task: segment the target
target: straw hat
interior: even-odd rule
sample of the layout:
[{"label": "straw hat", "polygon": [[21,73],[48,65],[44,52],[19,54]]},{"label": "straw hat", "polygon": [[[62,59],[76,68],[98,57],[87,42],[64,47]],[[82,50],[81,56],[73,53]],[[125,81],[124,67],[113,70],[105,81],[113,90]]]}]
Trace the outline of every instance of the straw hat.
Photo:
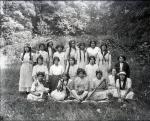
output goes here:
[{"label": "straw hat", "polygon": [[122,71],[117,74],[119,75],[125,75],[127,74],[123,71]]}]

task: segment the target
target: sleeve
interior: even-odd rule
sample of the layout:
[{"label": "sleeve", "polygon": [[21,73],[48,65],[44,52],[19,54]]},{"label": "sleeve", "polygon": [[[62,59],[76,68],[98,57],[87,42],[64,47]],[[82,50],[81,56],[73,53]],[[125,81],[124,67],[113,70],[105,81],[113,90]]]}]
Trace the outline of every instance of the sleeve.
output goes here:
[{"label": "sleeve", "polygon": [[31,89],[32,92],[36,91],[36,85],[35,87],[36,83],[35,80],[32,84]]},{"label": "sleeve", "polygon": [[65,71],[64,67],[62,65],[61,67],[61,73],[62,75]]},{"label": "sleeve", "polygon": [[50,67],[49,75],[53,75],[53,66]]},{"label": "sleeve", "polygon": [[56,51],[53,55],[53,58],[56,57]]},{"label": "sleeve", "polygon": [[89,87],[90,80],[89,82],[88,78],[86,78],[85,89],[85,91],[88,91]]},{"label": "sleeve", "polygon": [[130,77],[130,68],[127,62],[127,76]]},{"label": "sleeve", "polygon": [[69,48],[66,49],[65,57],[66,61],[68,59],[69,49]]},{"label": "sleeve", "polygon": [[35,76],[36,76],[36,69],[37,71],[36,66],[34,66],[33,69],[32,73],[32,77]]},{"label": "sleeve", "polygon": [[111,62],[112,62],[111,58],[111,54],[109,52],[109,71],[111,68]]},{"label": "sleeve", "polygon": [[120,88],[119,81],[119,79],[117,79],[116,82],[116,87],[119,88]]},{"label": "sleeve", "polygon": [[22,61],[23,52],[22,54],[21,52],[20,59]]},{"label": "sleeve", "polygon": [[96,58],[95,57],[96,61],[96,64],[99,65],[99,59],[100,61],[99,57],[99,53],[98,51]]},{"label": "sleeve", "polygon": [[45,74],[48,75],[49,73],[48,74],[48,69],[45,65],[45,69],[43,70],[45,70]]},{"label": "sleeve", "polygon": [[127,89],[130,89],[132,85],[132,82],[130,78],[127,78]]}]

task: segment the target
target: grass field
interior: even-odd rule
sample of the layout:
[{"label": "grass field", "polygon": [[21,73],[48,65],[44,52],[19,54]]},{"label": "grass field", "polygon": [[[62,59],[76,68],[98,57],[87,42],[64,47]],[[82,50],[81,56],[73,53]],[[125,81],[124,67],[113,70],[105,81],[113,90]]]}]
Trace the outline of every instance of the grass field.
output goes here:
[{"label": "grass field", "polygon": [[[40,102],[28,102],[26,99],[26,95],[20,95],[18,92],[19,72],[20,66],[16,64],[12,65],[8,66],[8,68],[4,70],[1,70],[1,87],[0,85],[1,91],[0,90],[1,98],[1,109],[0,116],[1,116],[0,120],[19,120],[23,121],[30,120],[43,120],[43,121],[47,120],[74,121],[80,121],[78,120],[86,121],[90,120],[88,121],[94,120],[92,121],[97,121],[104,120],[102,121],[115,120],[146,120],[150,119],[150,107],[146,104],[141,101],[135,102],[137,101],[130,101],[127,103],[127,108],[120,108],[121,104],[115,101],[108,103],[98,103],[100,104],[88,103],[81,104],[75,103],[63,103],[50,101]],[[100,112],[97,112],[97,109],[100,109]]]}]

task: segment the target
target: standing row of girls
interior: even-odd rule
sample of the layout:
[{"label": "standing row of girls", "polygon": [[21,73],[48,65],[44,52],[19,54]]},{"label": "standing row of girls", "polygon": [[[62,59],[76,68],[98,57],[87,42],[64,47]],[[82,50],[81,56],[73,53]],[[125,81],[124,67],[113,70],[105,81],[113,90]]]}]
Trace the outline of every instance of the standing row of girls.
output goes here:
[{"label": "standing row of girls", "polygon": [[[44,78],[47,85],[46,85],[50,90],[50,92],[55,90],[60,83],[59,81],[62,76],[64,73],[68,74],[67,79],[69,76],[71,81],[68,83],[71,85],[73,94],[76,98],[80,99],[77,89],[79,85],[82,87],[79,83],[82,81],[78,81],[86,76],[88,81],[86,81],[84,86],[88,84],[88,88],[92,89],[94,84],[92,80],[98,77],[96,76],[100,73],[99,81],[100,79],[101,81],[101,76],[107,80],[107,83],[110,82],[109,78],[108,73],[111,68],[111,55],[109,51],[107,49],[107,45],[103,43],[100,48],[96,46],[96,41],[90,41],[90,46],[86,48],[85,43],[80,43],[77,48],[75,41],[74,40],[69,42],[69,46],[64,52],[64,46],[62,45],[57,45],[55,49],[53,46],[53,42],[52,41],[48,42],[47,47],[46,49],[45,44],[41,44],[39,45],[39,49],[36,53],[32,53],[30,45],[28,44],[25,45],[23,54],[21,54],[22,65],[20,70],[19,91],[21,92],[25,92],[29,93],[31,90],[32,85],[35,84],[32,82],[38,79],[39,72],[45,73],[44,74]],[[128,65],[125,61],[125,57],[124,56],[120,56],[119,58],[119,62],[115,65],[115,69],[117,73],[124,72],[125,77],[129,77],[130,74],[130,70]],[[80,79],[76,79],[79,75]],[[79,92],[83,92],[83,88]],[[54,91],[51,95],[55,95]],[[104,93],[100,93],[101,97]],[[32,65],[37,64],[34,66]],[[86,94],[82,93],[87,96]],[[125,85],[124,82],[123,85]],[[85,96],[80,96],[83,97]]]}]

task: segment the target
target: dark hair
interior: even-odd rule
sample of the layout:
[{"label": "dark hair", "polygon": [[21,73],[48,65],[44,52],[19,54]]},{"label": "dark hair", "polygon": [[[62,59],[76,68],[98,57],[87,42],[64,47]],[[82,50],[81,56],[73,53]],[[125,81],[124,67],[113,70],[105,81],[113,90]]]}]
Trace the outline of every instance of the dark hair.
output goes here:
[{"label": "dark hair", "polygon": [[41,59],[43,62],[43,56],[41,55],[40,54],[37,58],[37,62],[38,64],[38,60]]},{"label": "dark hair", "polygon": [[67,82],[70,78],[69,74],[65,73],[61,75],[63,76],[62,77],[65,75],[67,78]]},{"label": "dark hair", "polygon": [[[75,42],[75,40],[70,40],[69,43],[69,55],[68,55],[70,59],[70,55],[72,46],[72,42]],[[76,47],[74,48],[75,50],[76,52]]]},{"label": "dark hair", "polygon": [[96,76],[99,72],[102,76],[103,74],[104,73],[100,70],[97,70],[96,72]]},{"label": "dark hair", "polygon": [[[86,43],[82,42],[80,43],[79,44],[79,49],[80,61],[81,63],[81,51],[80,47],[82,44],[85,48],[85,44]],[[84,53],[84,62],[86,57],[85,56],[86,51],[84,50],[83,49]]]},{"label": "dark hair", "polygon": [[26,52],[25,49],[25,47],[28,47],[29,49],[30,60],[32,60],[31,51],[31,47],[27,46],[25,46],[24,49],[23,55],[21,59],[23,61],[24,60],[24,56]]},{"label": "dark hair", "polygon": [[98,43],[94,40],[91,40],[89,45],[91,48],[91,43],[94,42],[96,46],[97,44]]},{"label": "dark hair", "polygon": [[102,46],[105,46],[107,50],[108,47],[106,43],[102,43],[100,47],[101,51],[102,50]]},{"label": "dark hair", "polygon": [[40,45],[39,43],[39,48],[42,46],[44,46],[44,51],[45,49],[45,45],[46,44],[42,43]]},{"label": "dark hair", "polygon": [[86,71],[84,69],[80,68],[78,68],[77,71],[77,77],[81,72],[85,75],[86,75]]},{"label": "dark hair", "polygon": [[56,46],[56,50],[57,49],[60,47],[61,47],[63,51],[64,47],[64,46],[59,44],[59,45]]},{"label": "dark hair", "polygon": [[44,78],[45,74],[44,72],[39,72],[35,75],[40,76],[41,74]]},{"label": "dark hair", "polygon": [[123,81],[123,86],[121,86],[121,82],[120,75],[119,76],[119,81],[120,89],[125,89],[126,84],[127,80],[127,75],[125,75],[125,79]]},{"label": "dark hair", "polygon": [[60,61],[59,57],[54,57],[53,60],[53,65],[55,61],[56,60]]},{"label": "dark hair", "polygon": [[123,58],[124,60],[125,61],[126,61],[126,57],[124,55],[120,55],[117,59],[119,60],[121,56]]},{"label": "dark hair", "polygon": [[74,57],[70,57],[69,62],[71,58],[74,62],[75,65],[76,63],[76,59]]},{"label": "dark hair", "polygon": [[94,56],[90,56],[89,59],[89,63],[92,58],[94,59],[94,64],[96,60]]}]

